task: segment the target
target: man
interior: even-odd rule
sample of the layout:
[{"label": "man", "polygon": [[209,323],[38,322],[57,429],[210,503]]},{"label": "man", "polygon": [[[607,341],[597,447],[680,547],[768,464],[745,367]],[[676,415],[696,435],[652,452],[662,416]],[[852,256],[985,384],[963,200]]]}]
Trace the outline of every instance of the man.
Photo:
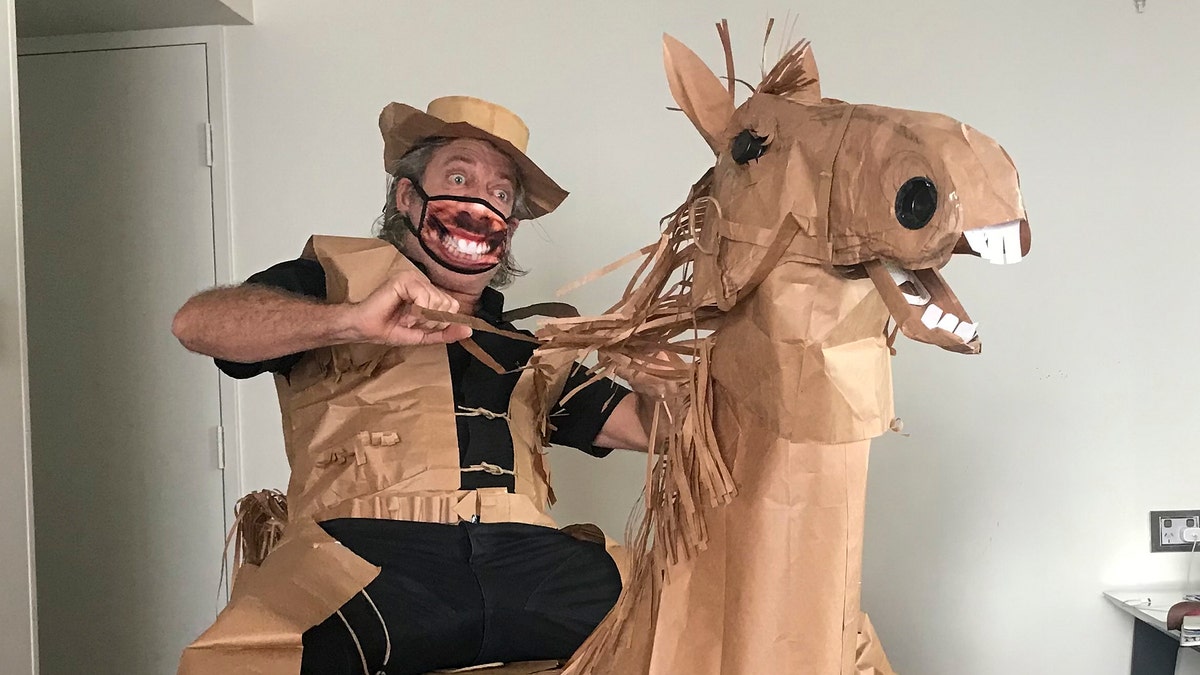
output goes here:
[{"label": "man", "polygon": [[[284,540],[253,575],[235,585],[233,601],[218,620],[185,654],[180,672],[411,673],[484,663],[567,658],[614,604],[621,587],[619,573],[603,542],[565,535],[543,512],[549,487],[542,455],[524,439],[538,437],[531,424],[507,413],[534,345],[502,333],[515,330],[504,318],[500,285],[517,272],[509,247],[520,220],[550,213],[567,195],[524,154],[529,132],[518,117],[502,107],[465,96],[432,101],[426,113],[394,102],[379,118],[390,185],[378,240],[314,237],[302,257],[260,272],[238,287],[213,289],[193,297],[178,311],[172,330],[186,348],[215,358],[222,371],[239,378],[273,371],[278,386],[292,476],[288,491],[289,522]],[[583,368],[576,368],[562,391],[575,392],[553,417],[549,440],[602,457],[612,448],[645,449],[644,401],[607,379],[589,384]],[[477,319],[476,326],[500,331],[473,331],[448,313]]]}]

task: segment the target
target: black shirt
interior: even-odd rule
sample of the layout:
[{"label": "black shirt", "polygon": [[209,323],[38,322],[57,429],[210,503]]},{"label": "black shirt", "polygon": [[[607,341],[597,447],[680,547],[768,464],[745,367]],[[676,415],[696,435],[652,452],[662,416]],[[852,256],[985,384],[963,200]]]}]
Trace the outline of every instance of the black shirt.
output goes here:
[{"label": "black shirt", "polygon": [[[552,412],[552,443],[573,447],[598,457],[606,456],[611,450],[594,446],[593,442],[616,405],[630,391],[611,380],[600,380],[584,389]],[[520,373],[499,374],[474,358],[459,343],[446,344],[454,399],[458,412],[480,409],[504,414]],[[513,449],[507,419],[477,415],[461,415],[456,417],[461,466],[467,467],[485,462],[513,470]],[[326,298],[325,272],[317,261],[302,258],[281,263],[251,276],[247,281],[322,300]],[[502,366],[511,371],[524,366],[535,348],[533,344],[477,330],[472,338]],[[229,376],[243,380],[267,371],[286,375],[304,357],[302,352],[248,365],[216,359],[217,366]],[[515,331],[515,327],[501,318],[504,300],[502,293],[489,287],[484,290],[476,316],[501,329]],[[497,475],[477,471],[462,473],[461,488],[506,487],[510,492],[514,490],[514,478],[509,474]],[[569,392],[589,378],[585,368],[577,364],[563,392]]]}]

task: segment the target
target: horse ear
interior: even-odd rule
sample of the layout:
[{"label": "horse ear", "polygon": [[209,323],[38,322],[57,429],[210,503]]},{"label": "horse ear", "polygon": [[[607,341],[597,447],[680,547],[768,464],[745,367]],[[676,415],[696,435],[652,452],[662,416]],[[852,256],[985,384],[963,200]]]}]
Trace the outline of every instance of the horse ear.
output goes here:
[{"label": "horse ear", "polygon": [[[781,96],[800,103],[821,103],[822,97],[818,71],[815,58],[808,40],[801,40],[788,50],[763,78],[756,92]],[[769,27],[767,36],[769,40]]]},{"label": "horse ear", "polygon": [[716,154],[722,153],[724,143],[720,141],[734,111],[733,99],[728,89],[694,52],[673,37],[664,34],[664,63],[670,89],[674,99]]},{"label": "horse ear", "polygon": [[806,77],[806,81],[794,92],[787,97],[801,102],[820,103],[822,98],[818,71],[814,54],[810,44],[804,50],[801,68]]}]

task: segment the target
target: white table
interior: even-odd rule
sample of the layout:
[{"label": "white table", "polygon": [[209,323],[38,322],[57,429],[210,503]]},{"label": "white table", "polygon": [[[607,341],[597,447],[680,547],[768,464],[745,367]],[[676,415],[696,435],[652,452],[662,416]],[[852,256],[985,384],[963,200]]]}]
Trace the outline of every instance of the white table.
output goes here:
[{"label": "white table", "polygon": [[[1104,596],[1117,607],[1134,617],[1133,648],[1131,662],[1131,675],[1174,675],[1181,638],[1180,630],[1167,630],[1166,622],[1168,610],[1174,605],[1182,601],[1190,593],[1200,593],[1200,589],[1185,590],[1181,587],[1161,587],[1116,589],[1104,592]],[[1200,647],[1189,647],[1200,652]]]}]

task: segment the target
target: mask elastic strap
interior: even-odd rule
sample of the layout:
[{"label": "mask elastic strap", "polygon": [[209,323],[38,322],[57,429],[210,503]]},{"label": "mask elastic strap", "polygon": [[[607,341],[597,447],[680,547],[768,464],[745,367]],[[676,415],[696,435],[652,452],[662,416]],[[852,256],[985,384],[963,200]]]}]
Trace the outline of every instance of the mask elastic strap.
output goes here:
[{"label": "mask elastic strap", "polygon": [[485,199],[476,197],[444,194],[430,195],[423,189],[421,185],[410,179],[410,182],[420,198],[426,204],[431,201],[452,201],[472,203],[483,206],[500,218],[502,222],[509,223],[509,217],[507,217],[489,201]]}]

